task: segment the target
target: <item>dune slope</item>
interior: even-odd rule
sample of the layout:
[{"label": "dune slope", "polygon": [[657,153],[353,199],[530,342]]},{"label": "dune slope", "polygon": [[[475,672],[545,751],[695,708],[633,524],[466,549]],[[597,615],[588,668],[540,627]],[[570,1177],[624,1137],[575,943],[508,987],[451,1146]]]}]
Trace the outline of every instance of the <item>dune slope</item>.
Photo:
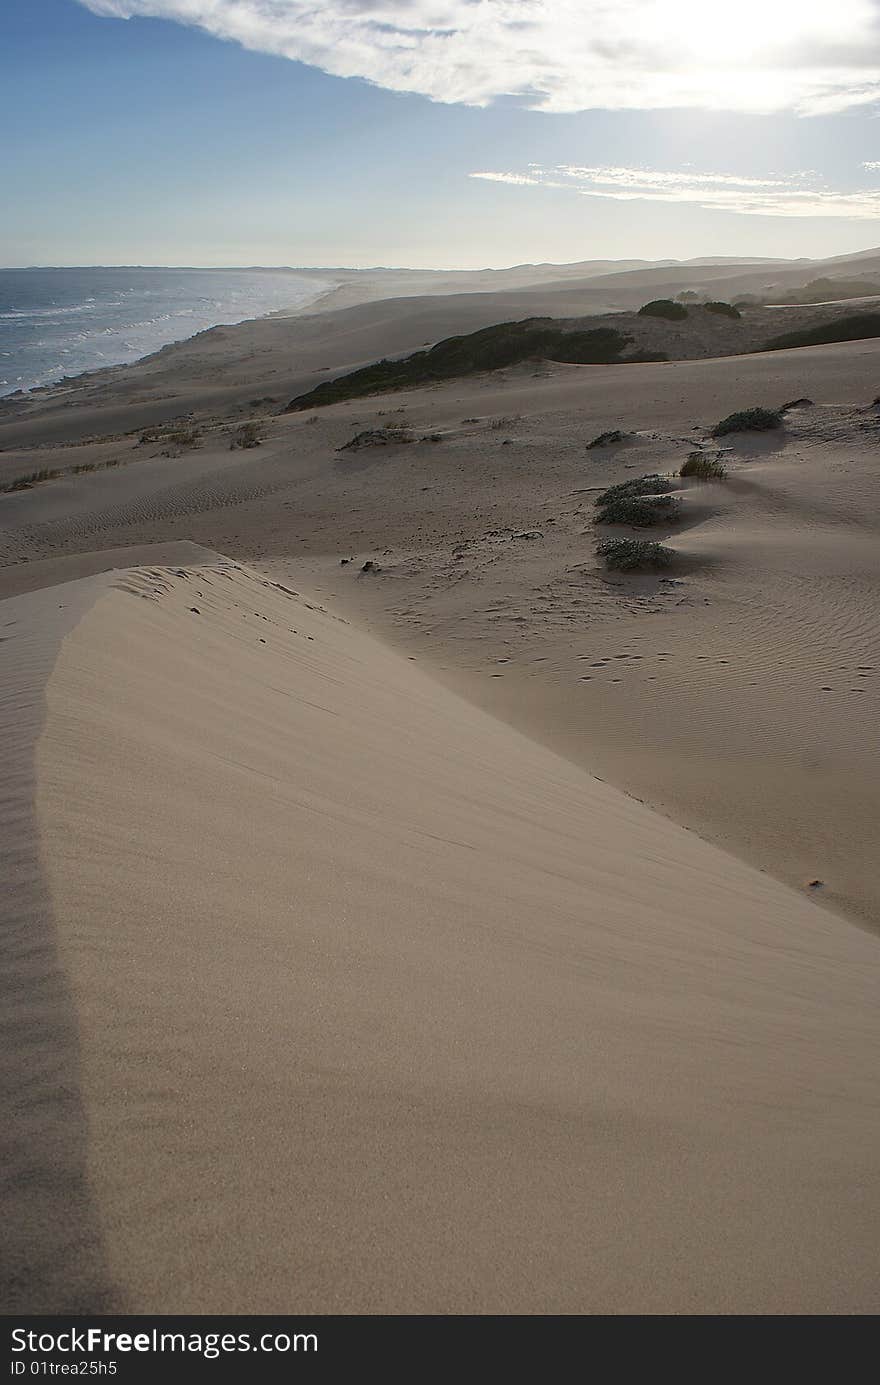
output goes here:
[{"label": "dune slope", "polygon": [[53,1048],[51,1025],[9,1054],[11,1127],[19,1150],[4,1208],[34,1230],[13,1264],[12,1306],[46,1310],[122,1305],[132,1311],[503,1312],[867,1312],[876,1308],[877,1172],[877,940],[674,825],[446,691],[401,655],[248,569],[208,557],[203,565],[141,566],[10,599],[0,605],[4,637],[25,642],[72,607],[61,649],[32,664],[27,696],[44,717],[22,749],[22,779],[5,821],[31,802],[34,831],[17,821],[31,854],[8,860],[30,887],[4,897],[24,928],[43,930],[51,953],[18,984],[20,1014],[48,969],[64,989],[52,1002],[65,1019],[66,1087],[79,1113],[77,1163],[84,1231],[50,1247],[42,1236],[41,1188],[26,1173],[47,1149],[45,1104],[21,1099]]}]

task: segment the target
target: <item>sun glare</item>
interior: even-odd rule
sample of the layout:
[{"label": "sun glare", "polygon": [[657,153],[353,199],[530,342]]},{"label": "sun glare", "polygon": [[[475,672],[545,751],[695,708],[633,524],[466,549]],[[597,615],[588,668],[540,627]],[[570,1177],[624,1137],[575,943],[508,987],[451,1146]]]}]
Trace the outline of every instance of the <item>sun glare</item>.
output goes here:
[{"label": "sun glare", "polygon": [[736,4],[720,5],[702,0],[657,0],[649,21],[653,34],[668,45],[671,39],[687,61],[695,59],[711,66],[786,65],[786,56],[815,42],[845,44],[864,37],[872,21],[872,6],[865,0],[840,0],[832,6],[825,0],[736,0]]}]

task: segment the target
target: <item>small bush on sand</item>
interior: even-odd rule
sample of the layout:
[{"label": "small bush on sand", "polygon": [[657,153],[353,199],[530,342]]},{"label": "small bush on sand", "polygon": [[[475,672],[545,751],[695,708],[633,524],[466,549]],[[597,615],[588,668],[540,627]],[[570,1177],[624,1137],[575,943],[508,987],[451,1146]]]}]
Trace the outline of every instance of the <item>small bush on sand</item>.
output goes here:
[{"label": "small bush on sand", "polygon": [[359,432],[336,451],[357,450],[366,447],[386,446],[392,444],[407,444],[415,441],[415,436],[407,429],[399,427],[372,429]]},{"label": "small bush on sand", "polygon": [[233,434],[230,443],[230,450],[255,448],[261,445],[265,437],[264,431],[259,424],[254,421],[250,421],[240,425]]},{"label": "small bush on sand", "polygon": [[0,486],[0,493],[9,493],[29,489],[35,485],[60,477],[62,473],[58,470],[49,468],[42,469],[20,476],[9,482]]},{"label": "small bush on sand", "polygon": [[781,406],[778,412],[783,415],[794,409],[805,407],[813,407],[813,401],[806,397],[801,397],[787,402]]},{"label": "small bush on sand", "polygon": [[624,496],[606,503],[599,511],[594,522],[598,524],[616,524],[637,527],[648,527],[660,523],[668,523],[674,521],[679,517],[680,505],[672,496],[666,495],[661,496],[651,495],[649,496]]},{"label": "small bush on sand", "polygon": [[726,477],[726,469],[717,459],[700,452],[692,452],[681,466],[679,474],[682,478],[689,478],[701,480],[720,480]]},{"label": "small bush on sand", "polygon": [[672,550],[659,543],[637,539],[607,538],[600,541],[597,547],[597,552],[608,568],[623,571],[667,567],[672,563],[674,555]]},{"label": "small bush on sand", "polygon": [[625,435],[621,430],[608,430],[596,436],[592,441],[587,444],[588,449],[600,448],[615,445],[623,442]]},{"label": "small bush on sand", "polygon": [[194,426],[170,427],[151,427],[142,432],[139,439],[139,445],[149,445],[159,443],[168,444],[180,447],[188,447],[195,446],[201,439],[201,431]]},{"label": "small bush on sand", "polygon": [[658,495],[667,493],[673,488],[670,479],[656,474],[647,474],[615,485],[603,491],[595,498],[594,503],[597,507],[605,506],[619,499],[647,495]]},{"label": "small bush on sand", "polygon": [[669,299],[659,299],[650,301],[642,306],[638,311],[638,315],[648,316],[673,321],[679,321],[688,318],[688,309],[682,304]]},{"label": "small bush on sand", "polygon": [[782,427],[782,419],[780,411],[758,407],[733,413],[722,420],[711,430],[712,436],[717,437],[736,432],[753,431],[768,431]]},{"label": "small bush on sand", "polygon": [[173,430],[165,435],[164,441],[180,447],[194,447],[201,441],[201,431],[194,427],[187,427]]},{"label": "small bush on sand", "polygon": [[703,305],[706,311],[718,315],[724,316],[733,319],[741,319],[742,314],[736,306],[724,301],[708,301]]}]

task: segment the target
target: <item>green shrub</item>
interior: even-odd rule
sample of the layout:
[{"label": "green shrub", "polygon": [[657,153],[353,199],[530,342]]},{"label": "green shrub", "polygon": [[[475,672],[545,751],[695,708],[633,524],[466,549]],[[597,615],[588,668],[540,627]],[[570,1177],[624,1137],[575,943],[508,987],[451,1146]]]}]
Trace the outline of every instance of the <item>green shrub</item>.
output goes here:
[{"label": "green shrub", "polygon": [[679,475],[683,478],[690,478],[702,480],[709,480],[724,479],[727,473],[725,468],[718,460],[700,452],[695,452],[690,454],[680,468]]},{"label": "green shrub", "polygon": [[646,495],[658,495],[666,493],[672,490],[672,483],[669,479],[658,474],[647,474],[640,477],[631,479],[608,488],[595,498],[594,503],[597,507],[605,506],[622,498],[631,498]]},{"label": "green shrub", "polygon": [[648,527],[660,523],[668,523],[674,521],[679,517],[680,507],[679,502],[669,495],[652,495],[648,496],[622,496],[605,503],[599,510],[595,522],[599,524],[617,524],[635,527]]},{"label": "green shrub", "polygon": [[782,418],[779,411],[758,407],[733,413],[722,420],[711,430],[711,435],[717,437],[736,432],[753,431],[768,431],[782,427]]},{"label": "green shrub", "polygon": [[709,301],[704,304],[705,310],[711,313],[724,316],[733,319],[741,319],[742,314],[736,306],[724,301]]},{"label": "green shrub", "polygon": [[644,304],[638,311],[638,315],[642,315],[674,321],[682,320],[688,317],[688,309],[682,304],[669,299],[657,299]]},{"label": "green shrub", "polygon": [[880,313],[866,313],[848,316],[810,328],[798,330],[776,336],[767,341],[759,350],[771,351],[871,338],[880,336]]},{"label": "green shrub", "polygon": [[605,538],[597,546],[597,553],[604,561],[607,567],[618,570],[627,571],[649,568],[666,568],[673,562],[674,552],[660,543],[643,540],[619,538]]},{"label": "green shrub", "polygon": [[558,340],[549,342],[543,353],[550,361],[578,364],[602,364],[615,362],[630,340],[611,328],[598,328],[587,331],[558,332]]},{"label": "green shrub", "polygon": [[398,360],[384,359],[331,381],[326,381],[290,402],[286,411],[293,412],[350,399],[506,367],[534,358],[581,364],[605,364],[618,362],[630,339],[608,327],[579,331],[564,330],[547,319],[532,318],[523,321],[502,323],[465,335],[450,338]]}]

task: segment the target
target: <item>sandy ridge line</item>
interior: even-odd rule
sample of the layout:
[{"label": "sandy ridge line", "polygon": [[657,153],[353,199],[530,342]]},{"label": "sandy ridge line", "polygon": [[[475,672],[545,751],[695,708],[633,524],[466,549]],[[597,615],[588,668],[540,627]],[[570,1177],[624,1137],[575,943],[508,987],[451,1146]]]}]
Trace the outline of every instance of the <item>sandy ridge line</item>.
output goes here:
[{"label": "sandy ridge line", "polygon": [[116,575],[68,642],[50,683],[50,724],[41,744],[41,820],[83,1042],[83,1097],[90,1123],[88,1163],[115,1280],[140,1312],[186,1303],[207,1311],[593,1311],[867,1311],[873,1297],[876,1117],[874,940],[641,806],[438,686],[433,678],[361,631],[243,567],[175,570],[156,565]]}]

